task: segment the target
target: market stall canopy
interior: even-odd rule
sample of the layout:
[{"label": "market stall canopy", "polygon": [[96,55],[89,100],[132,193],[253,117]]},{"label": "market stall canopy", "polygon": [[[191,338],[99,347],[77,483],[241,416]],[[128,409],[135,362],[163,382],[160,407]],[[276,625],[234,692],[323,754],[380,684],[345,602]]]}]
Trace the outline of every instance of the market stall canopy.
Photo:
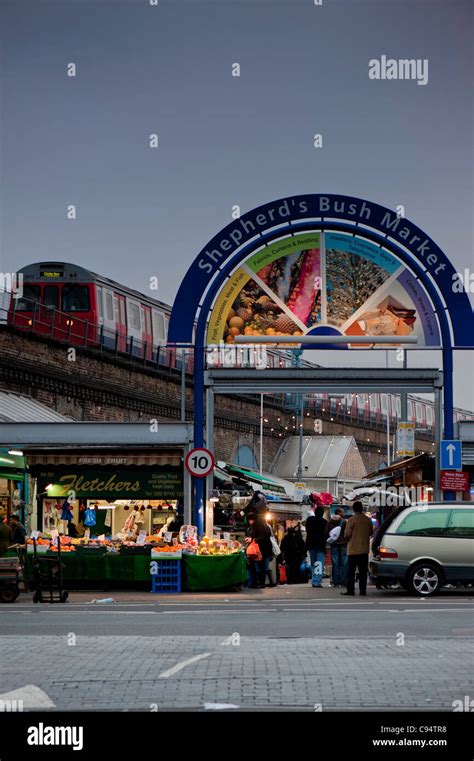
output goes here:
[{"label": "market stall canopy", "polygon": [[0,446],[16,446],[28,448],[45,448],[64,447],[80,448],[105,447],[117,449],[145,447],[151,449],[157,447],[188,446],[192,440],[192,425],[188,423],[159,423],[155,429],[148,423],[84,422],[73,422],[63,418],[63,422],[53,421],[49,423],[37,422],[30,416],[30,422],[0,422]]},{"label": "market stall canopy", "polygon": [[387,481],[387,476],[391,476],[406,469],[419,466],[433,459],[431,455],[425,454],[420,454],[395,463],[387,467],[371,473],[367,475],[367,479],[375,479],[377,475],[381,478],[384,477]]},{"label": "market stall canopy", "polygon": [[281,478],[268,473],[262,472],[262,474],[256,472],[246,467],[227,463],[220,461],[217,464],[219,471],[223,472],[229,480],[237,478],[248,482],[255,490],[255,484],[259,486],[268,498],[269,492],[273,492],[283,497],[294,497],[295,488],[292,483]]},{"label": "market stall canopy", "polygon": [[[306,481],[310,479],[341,479],[360,480],[366,476],[366,469],[354,438],[350,436],[316,436],[303,436],[302,465],[302,480]],[[297,435],[284,440],[277,453],[272,469],[279,477],[289,479],[297,479],[300,441]]]},{"label": "market stall canopy", "polygon": [[0,391],[0,421],[17,423],[24,422],[30,423],[33,422],[57,422],[70,421],[71,419],[25,395],[13,393],[8,391]]}]

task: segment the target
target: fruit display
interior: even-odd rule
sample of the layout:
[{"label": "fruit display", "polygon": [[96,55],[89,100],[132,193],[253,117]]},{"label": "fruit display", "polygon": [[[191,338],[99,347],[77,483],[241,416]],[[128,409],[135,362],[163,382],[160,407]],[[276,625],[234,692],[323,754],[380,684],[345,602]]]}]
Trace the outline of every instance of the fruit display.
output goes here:
[{"label": "fruit display", "polygon": [[241,546],[239,542],[231,540],[225,540],[215,539],[205,536],[204,536],[197,548],[197,554],[205,556],[214,556],[219,555],[221,556],[235,554],[241,551]]},{"label": "fruit display", "polygon": [[254,281],[250,281],[237,297],[227,315],[224,331],[224,339],[226,343],[233,343],[237,335],[249,336],[302,335],[303,331],[297,325],[284,311],[282,307],[277,305]]}]

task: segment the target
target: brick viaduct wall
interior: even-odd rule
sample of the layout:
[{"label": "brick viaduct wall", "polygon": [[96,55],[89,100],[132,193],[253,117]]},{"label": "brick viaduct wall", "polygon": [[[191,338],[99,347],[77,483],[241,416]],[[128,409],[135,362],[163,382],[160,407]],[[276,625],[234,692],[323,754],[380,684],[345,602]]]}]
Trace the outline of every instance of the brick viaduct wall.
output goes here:
[{"label": "brick viaduct wall", "polygon": [[[114,357],[85,354],[78,349],[74,360],[68,359],[68,346],[60,344],[52,344],[35,336],[14,332],[3,326],[0,330],[0,374],[1,388],[29,396],[62,414],[79,421],[91,421],[144,422],[148,420],[175,421],[180,418],[180,375],[167,370],[153,371],[123,360],[117,363]],[[242,397],[225,397],[217,395],[215,401],[215,451],[218,459],[234,462],[239,445],[249,445],[258,460],[260,403],[258,398]],[[368,431],[361,425],[332,421],[323,417],[323,434],[328,435],[354,435],[368,472],[376,469],[380,461],[385,458],[386,433],[374,430]],[[268,469],[284,437],[296,434],[295,421],[291,412],[266,400],[264,414],[268,422],[264,426],[264,468]],[[193,420],[192,386],[188,385],[186,391],[186,419]],[[305,417],[305,433],[313,434],[313,420]]]},{"label": "brick viaduct wall", "polygon": [[[52,345],[36,337],[11,331],[4,327],[0,332],[0,370],[1,388],[29,396],[62,414],[79,421],[128,422],[144,422],[148,420],[175,421],[180,419],[180,374],[164,371],[156,372],[124,363],[119,365],[104,356],[96,357],[77,351],[74,361],[68,360],[68,346]],[[260,426],[260,411],[259,402],[237,397],[233,398],[217,396],[215,403],[215,441],[217,458],[229,461],[234,461],[239,445],[249,445],[258,456],[259,450]],[[270,430],[281,410],[266,407],[265,416],[269,421],[264,430],[264,468],[269,468],[282,439]],[[193,420],[192,387],[186,388],[186,419]]]}]

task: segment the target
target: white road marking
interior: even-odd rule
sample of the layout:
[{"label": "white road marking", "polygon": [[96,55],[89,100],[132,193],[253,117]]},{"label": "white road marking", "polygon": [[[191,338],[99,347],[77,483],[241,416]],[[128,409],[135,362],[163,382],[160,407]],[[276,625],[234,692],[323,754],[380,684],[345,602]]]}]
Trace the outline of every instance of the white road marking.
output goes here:
[{"label": "white road marking", "polygon": [[182,670],[187,666],[193,663],[211,656],[211,653],[204,653],[192,657],[181,662],[177,664],[173,667],[161,673],[158,677],[160,679],[164,679],[169,677],[177,673]]},{"label": "white road marking", "polygon": [[204,709],[207,710],[218,710],[237,709],[240,707],[234,704],[214,703],[204,703]]},{"label": "white road marking", "polygon": [[43,690],[34,685],[27,685],[23,687],[6,693],[0,694],[0,701],[10,701],[14,700],[17,701],[21,700],[23,703],[23,709],[41,709],[56,708],[55,704]]}]

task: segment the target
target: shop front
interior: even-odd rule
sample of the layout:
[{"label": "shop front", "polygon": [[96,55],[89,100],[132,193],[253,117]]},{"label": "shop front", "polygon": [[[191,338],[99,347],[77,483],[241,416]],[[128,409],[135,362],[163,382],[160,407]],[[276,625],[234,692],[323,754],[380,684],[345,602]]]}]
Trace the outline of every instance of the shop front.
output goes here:
[{"label": "shop front", "polygon": [[6,449],[0,449],[0,515],[4,520],[9,521],[11,515],[19,515],[22,523],[26,522],[27,516],[28,492],[28,476],[26,472],[25,459],[22,452],[17,452]]},{"label": "shop front", "polygon": [[135,529],[144,530],[148,536],[157,534],[179,520],[183,523],[183,466],[181,453],[170,451],[157,454],[130,453],[120,458],[110,453],[95,455],[74,454],[67,457],[71,464],[55,461],[62,457],[30,454],[27,458],[31,475],[36,479],[38,514],[37,526],[40,531],[49,532],[55,529],[62,533],[83,535],[88,528],[90,536],[128,534],[132,537]]}]

